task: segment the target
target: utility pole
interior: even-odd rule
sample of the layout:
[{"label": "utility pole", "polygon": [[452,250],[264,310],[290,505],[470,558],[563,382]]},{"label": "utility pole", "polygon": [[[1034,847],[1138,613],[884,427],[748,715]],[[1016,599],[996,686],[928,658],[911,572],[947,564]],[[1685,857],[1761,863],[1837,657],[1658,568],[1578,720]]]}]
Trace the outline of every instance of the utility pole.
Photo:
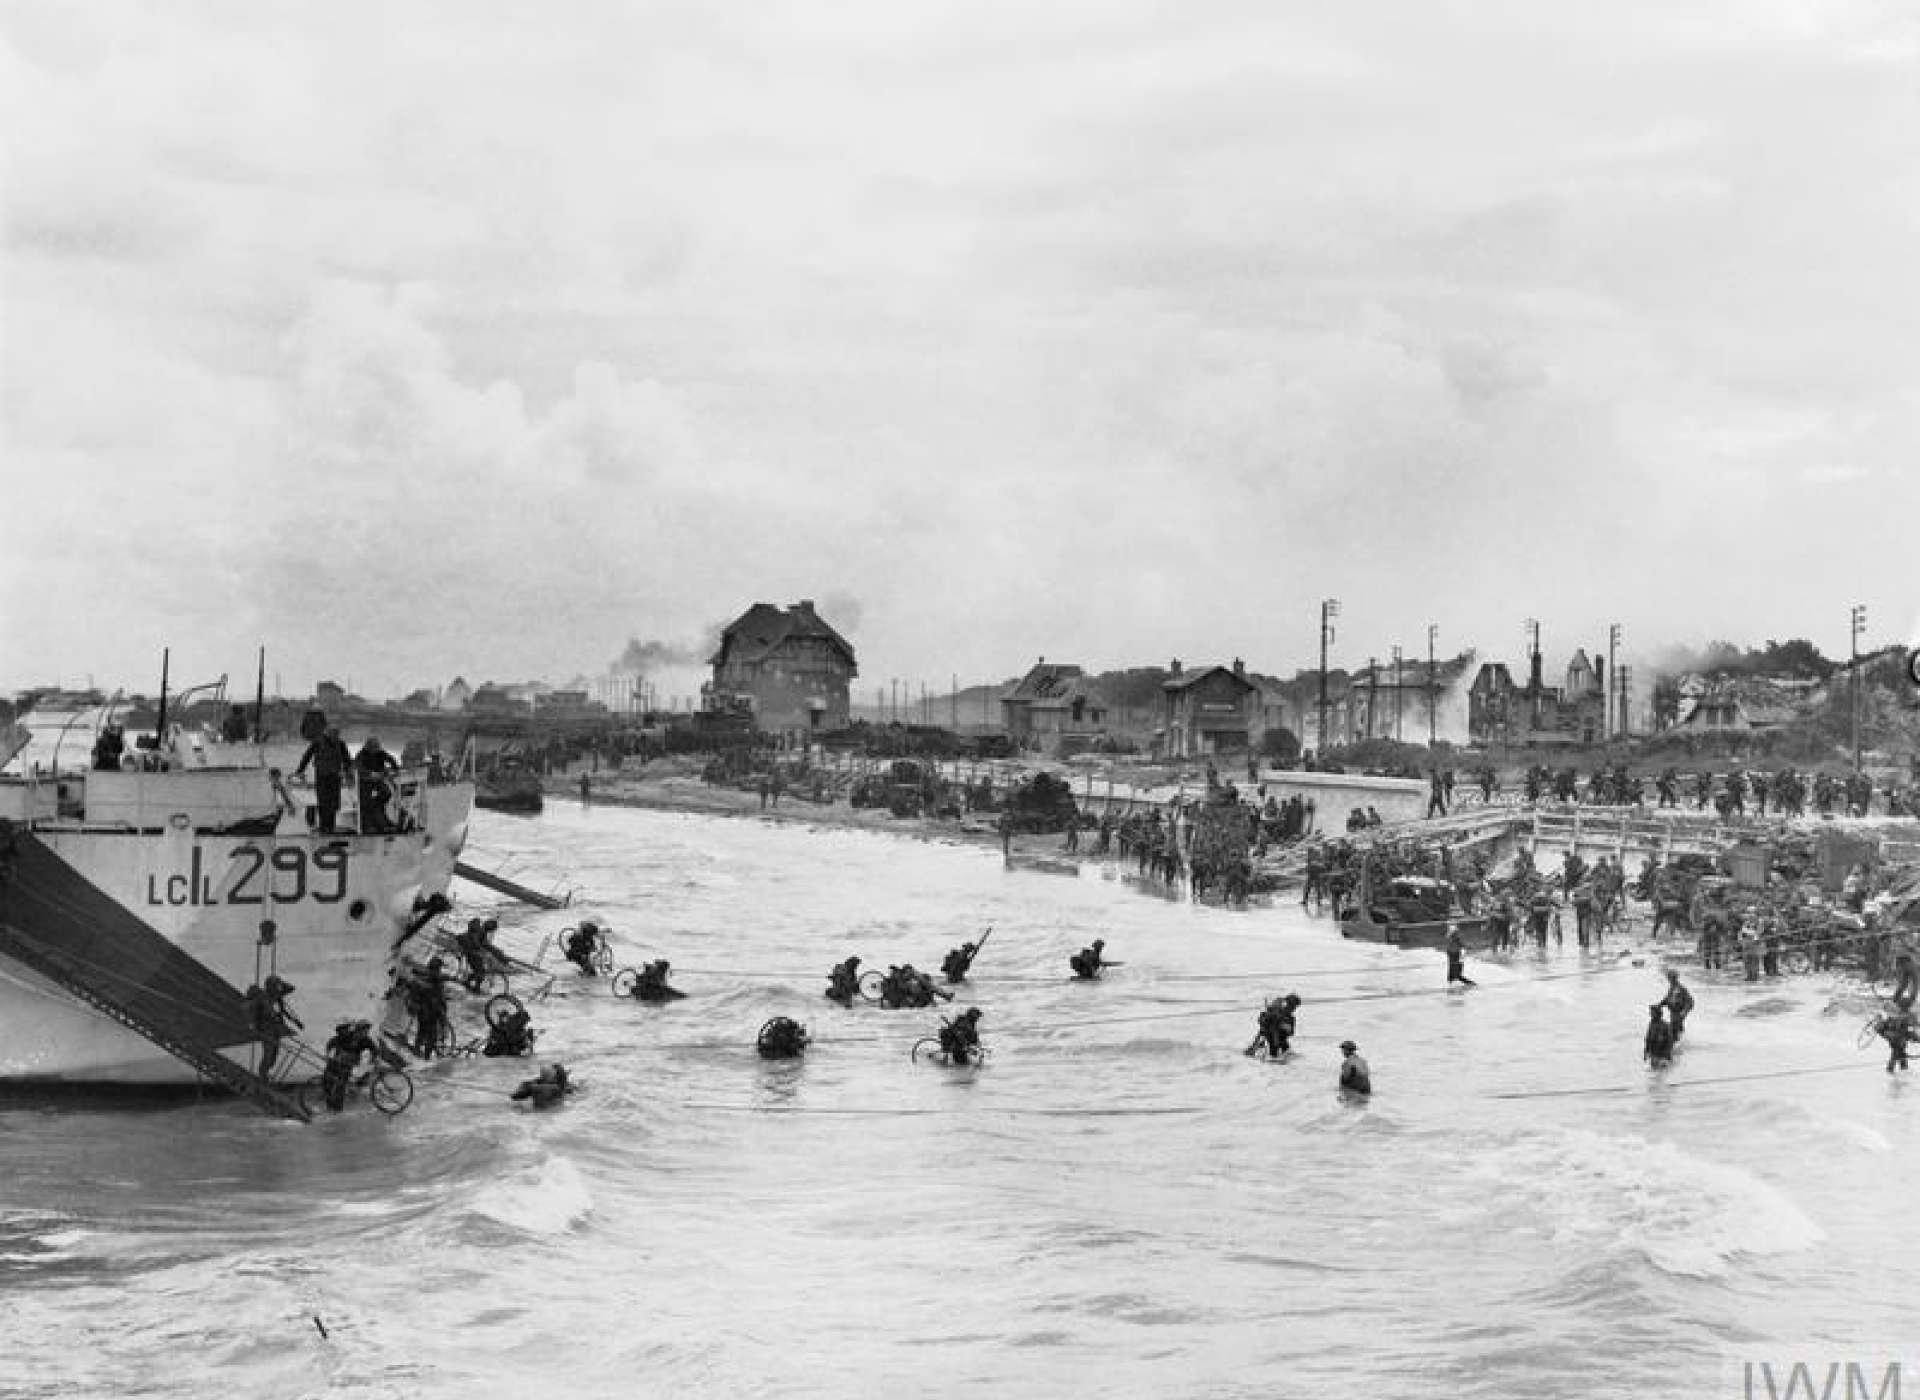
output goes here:
[{"label": "utility pole", "polygon": [[1340,600],[1329,598],[1321,603],[1320,638],[1320,670],[1318,700],[1317,756],[1323,756],[1327,747],[1328,703],[1328,647],[1334,636],[1333,618],[1340,614]]},{"label": "utility pole", "polygon": [[1397,644],[1392,647],[1392,658],[1394,669],[1394,737],[1396,742],[1400,742],[1402,734],[1402,648]]},{"label": "utility pole", "polygon": [[1621,726],[1619,722],[1620,709],[1615,706],[1614,695],[1618,687],[1618,678],[1616,654],[1622,635],[1622,628],[1618,622],[1609,626],[1608,657],[1608,678],[1605,696],[1606,701],[1605,720],[1607,737],[1609,742]]},{"label": "utility pole", "polygon": [[1537,730],[1539,725],[1540,687],[1535,683],[1534,676],[1539,650],[1540,621],[1530,618],[1525,620],[1524,627],[1529,637],[1528,652],[1529,679],[1527,685],[1530,703],[1530,727]]},{"label": "utility pole", "polygon": [[950,712],[952,728],[957,732],[959,727],[958,689],[957,673],[952,673],[950,684]]},{"label": "utility pole", "polygon": [[899,683],[897,678],[890,678],[891,696],[891,702],[888,713],[890,721],[897,724],[898,720],[898,695]]},{"label": "utility pole", "polygon": [[1851,608],[1850,629],[1850,666],[1853,684],[1852,707],[1852,743],[1854,772],[1859,773],[1862,767],[1861,724],[1862,693],[1858,644],[1866,625],[1866,605],[1857,603]]},{"label": "utility pole", "polygon": [[1429,624],[1427,631],[1429,662],[1428,677],[1429,741],[1430,749],[1437,743],[1436,701],[1437,677],[1435,667],[1435,651],[1438,629],[1436,624]]},{"label": "utility pole", "polygon": [[1368,692],[1366,737],[1371,738],[1375,736],[1377,697],[1377,674],[1376,657],[1368,656]]}]

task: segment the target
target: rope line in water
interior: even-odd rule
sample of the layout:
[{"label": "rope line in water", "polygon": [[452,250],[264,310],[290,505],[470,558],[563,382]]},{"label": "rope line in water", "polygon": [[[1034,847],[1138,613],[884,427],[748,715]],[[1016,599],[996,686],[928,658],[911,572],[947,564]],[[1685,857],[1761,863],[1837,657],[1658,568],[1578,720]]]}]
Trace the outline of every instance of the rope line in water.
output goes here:
[{"label": "rope line in water", "polygon": [[[1855,1061],[1846,1063],[1678,1080],[1659,1081],[1662,1086],[1673,1088],[1809,1076],[1870,1068],[1872,1061]],[[1517,1100],[1635,1092],[1648,1086],[1644,1082],[1636,1084],[1541,1090],[1513,1091],[1494,1093],[1488,1097],[1501,1100]]]},{"label": "rope line in water", "polygon": [[[960,1110],[940,1108],[831,1108],[798,1106],[788,1107],[685,1100],[679,1107],[699,1110],[775,1114],[808,1114],[821,1116],[929,1116],[952,1113]],[[1083,1108],[1043,1108],[981,1105],[969,1109],[969,1114],[994,1113],[1014,1116],[1077,1117],[1185,1116],[1201,1112],[1199,1108],[1178,1106],[1137,1108],[1091,1109]]]}]

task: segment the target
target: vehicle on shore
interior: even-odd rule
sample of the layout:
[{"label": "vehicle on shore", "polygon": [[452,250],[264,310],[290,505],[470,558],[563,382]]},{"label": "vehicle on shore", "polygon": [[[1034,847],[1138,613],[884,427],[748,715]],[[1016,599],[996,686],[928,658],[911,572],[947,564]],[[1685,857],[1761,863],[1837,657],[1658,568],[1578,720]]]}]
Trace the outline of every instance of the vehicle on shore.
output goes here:
[{"label": "vehicle on shore", "polygon": [[503,755],[477,774],[474,805],[486,810],[523,814],[537,814],[544,809],[544,795],[540,776],[516,755]]},{"label": "vehicle on shore", "polygon": [[1435,878],[1412,875],[1392,877],[1375,890],[1370,880],[1364,880],[1358,897],[1339,921],[1343,937],[1404,947],[1443,948],[1450,928],[1457,926],[1464,946],[1482,948],[1489,943],[1488,920],[1483,916],[1465,914],[1457,908],[1453,886]]}]

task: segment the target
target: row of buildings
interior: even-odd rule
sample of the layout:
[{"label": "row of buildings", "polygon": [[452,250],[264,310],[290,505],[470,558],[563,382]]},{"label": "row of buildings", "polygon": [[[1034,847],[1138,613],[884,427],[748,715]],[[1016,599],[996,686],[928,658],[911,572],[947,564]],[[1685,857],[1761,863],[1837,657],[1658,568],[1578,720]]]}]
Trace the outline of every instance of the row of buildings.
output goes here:
[{"label": "row of buildings", "polygon": [[[1271,731],[1286,730],[1314,749],[1379,738],[1525,748],[1589,745],[1625,732],[1630,690],[1625,673],[1609,677],[1605,661],[1576,648],[1558,685],[1547,685],[1539,650],[1529,652],[1524,683],[1501,661],[1474,665],[1472,653],[1448,660],[1376,662],[1336,678],[1323,699],[1316,677],[1286,682],[1250,675],[1242,660],[1197,666],[1171,661],[1153,701],[1119,714],[1082,666],[1039,660],[997,696],[999,727],[1017,747],[1061,754],[1124,740],[1173,758],[1258,749]],[[757,601],[723,630],[701,689],[702,709],[751,715],[758,729],[794,740],[846,728],[852,720],[852,682],[859,672],[855,648],[807,598],[788,606]],[[1678,683],[1677,704],[1659,721],[1700,732],[1774,727],[1798,716],[1803,698],[1765,681],[1726,682],[1687,676]],[[418,697],[436,708],[478,714],[587,715],[607,708],[583,689],[488,685],[473,688],[458,678],[441,693]]]}]

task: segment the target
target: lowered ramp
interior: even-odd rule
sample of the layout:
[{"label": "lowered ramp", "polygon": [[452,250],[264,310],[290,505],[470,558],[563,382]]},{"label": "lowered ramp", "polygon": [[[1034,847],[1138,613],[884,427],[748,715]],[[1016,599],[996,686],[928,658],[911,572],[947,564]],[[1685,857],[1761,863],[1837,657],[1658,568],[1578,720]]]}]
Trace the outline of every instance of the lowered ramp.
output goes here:
[{"label": "lowered ramp", "polygon": [[0,955],[16,961],[268,1113],[304,1121],[309,1117],[293,1097],[220,1053],[221,1048],[255,1041],[243,995],[224,979],[99,890],[30,833],[13,832],[0,850]]}]

